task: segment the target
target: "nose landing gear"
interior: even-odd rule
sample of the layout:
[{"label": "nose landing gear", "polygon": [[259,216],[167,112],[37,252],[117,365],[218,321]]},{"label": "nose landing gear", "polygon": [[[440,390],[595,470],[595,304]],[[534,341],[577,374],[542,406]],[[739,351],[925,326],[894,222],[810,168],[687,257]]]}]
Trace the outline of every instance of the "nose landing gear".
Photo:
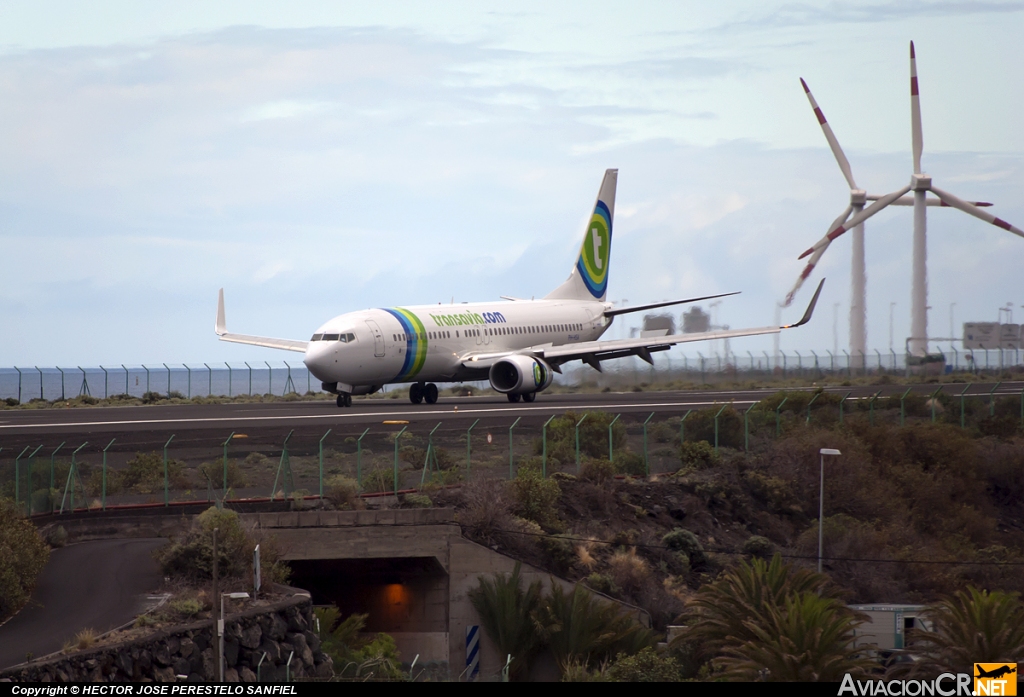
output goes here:
[{"label": "nose landing gear", "polygon": [[428,404],[436,404],[438,397],[438,389],[436,385],[432,383],[425,384],[419,383],[415,383],[410,386],[409,396],[410,400],[413,404],[421,404],[424,400]]}]

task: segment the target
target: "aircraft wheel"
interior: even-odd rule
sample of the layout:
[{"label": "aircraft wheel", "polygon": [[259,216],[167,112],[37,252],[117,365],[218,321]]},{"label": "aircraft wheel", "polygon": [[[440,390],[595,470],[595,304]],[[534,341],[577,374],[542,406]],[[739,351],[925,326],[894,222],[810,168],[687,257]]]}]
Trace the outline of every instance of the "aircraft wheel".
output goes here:
[{"label": "aircraft wheel", "polygon": [[520,401],[521,395],[517,394],[513,394],[509,393],[510,394],[507,394],[508,401],[512,403],[517,403]]},{"label": "aircraft wheel", "polygon": [[409,391],[409,395],[410,401],[414,404],[420,404],[423,400],[423,393],[420,384],[414,382],[410,387]]},{"label": "aircraft wheel", "polygon": [[337,397],[336,403],[339,408],[346,407],[350,407],[352,400],[351,395],[346,393],[339,393]]},{"label": "aircraft wheel", "polygon": [[438,399],[438,389],[436,385],[432,383],[428,383],[423,390],[423,396],[427,404],[435,404]]},{"label": "aircraft wheel", "polygon": [[535,401],[536,397],[536,392],[532,393],[526,393],[522,395],[523,402],[531,403]]}]

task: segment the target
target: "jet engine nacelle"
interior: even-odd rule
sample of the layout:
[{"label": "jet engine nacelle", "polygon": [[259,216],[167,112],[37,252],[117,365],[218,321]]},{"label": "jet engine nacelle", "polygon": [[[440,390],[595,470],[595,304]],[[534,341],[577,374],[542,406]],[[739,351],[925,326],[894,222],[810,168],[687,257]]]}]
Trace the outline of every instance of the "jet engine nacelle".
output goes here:
[{"label": "jet engine nacelle", "polygon": [[496,391],[507,394],[522,394],[538,392],[543,390],[551,384],[553,377],[553,372],[549,366],[541,360],[528,355],[513,355],[502,359],[493,364],[489,372],[489,380],[491,385]]}]

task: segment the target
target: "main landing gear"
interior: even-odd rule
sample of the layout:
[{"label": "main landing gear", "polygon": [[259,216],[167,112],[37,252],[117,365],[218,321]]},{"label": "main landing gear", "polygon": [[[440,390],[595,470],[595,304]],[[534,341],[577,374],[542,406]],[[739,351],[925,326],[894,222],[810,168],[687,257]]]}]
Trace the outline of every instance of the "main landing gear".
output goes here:
[{"label": "main landing gear", "polygon": [[507,394],[508,401],[512,403],[517,403],[520,401],[520,397],[524,402],[530,403],[534,402],[536,397],[536,393],[513,394],[511,393]]},{"label": "main landing gear", "polygon": [[409,395],[410,401],[414,404],[421,404],[424,400],[428,404],[435,404],[438,399],[438,389],[436,385],[432,383],[423,384],[421,383],[413,383],[410,387]]},{"label": "main landing gear", "polygon": [[339,408],[346,407],[351,407],[352,403],[352,398],[351,394],[345,393],[339,393],[337,397],[336,403]]}]

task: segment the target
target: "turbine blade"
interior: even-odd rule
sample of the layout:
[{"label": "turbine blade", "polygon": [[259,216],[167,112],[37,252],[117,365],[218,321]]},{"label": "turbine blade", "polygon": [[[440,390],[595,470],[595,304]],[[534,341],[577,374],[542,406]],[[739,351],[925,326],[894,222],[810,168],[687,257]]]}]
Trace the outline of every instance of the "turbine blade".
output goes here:
[{"label": "turbine blade", "polygon": [[923,147],[923,135],[922,130],[918,80],[914,45],[912,41],[910,45],[911,75],[910,87],[911,97],[912,137],[914,169],[915,174],[921,174],[921,158]]},{"label": "turbine blade", "polygon": [[789,307],[794,299],[796,294],[810,275],[828,246],[832,242],[828,241],[820,248],[814,252],[804,269],[796,281],[793,287],[784,300],[783,307]]},{"label": "turbine blade", "polygon": [[808,86],[804,80],[800,78],[801,83],[814,112],[840,168],[850,188],[854,190],[858,188],[852,175],[852,171],[849,163],[821,109],[816,102]]},{"label": "turbine blade", "polygon": [[[892,202],[890,205],[907,206],[914,206],[914,198],[909,196],[904,196]],[[926,206],[937,207],[949,207],[949,205],[940,199],[932,198],[926,198]],[[967,202],[977,207],[991,207],[993,204],[989,202],[975,202]],[[868,200],[878,200],[879,196],[872,196],[868,195]]]},{"label": "turbine blade", "polygon": [[907,185],[901,189],[881,197],[870,206],[844,223],[834,228],[823,238],[799,257],[801,259],[813,253],[820,248],[826,245],[844,233],[860,224],[911,190],[911,186]]},{"label": "turbine blade", "polygon": [[932,187],[931,191],[947,204],[991,224],[1011,232],[1021,237],[1024,237],[1024,231],[997,217],[945,191]]}]

